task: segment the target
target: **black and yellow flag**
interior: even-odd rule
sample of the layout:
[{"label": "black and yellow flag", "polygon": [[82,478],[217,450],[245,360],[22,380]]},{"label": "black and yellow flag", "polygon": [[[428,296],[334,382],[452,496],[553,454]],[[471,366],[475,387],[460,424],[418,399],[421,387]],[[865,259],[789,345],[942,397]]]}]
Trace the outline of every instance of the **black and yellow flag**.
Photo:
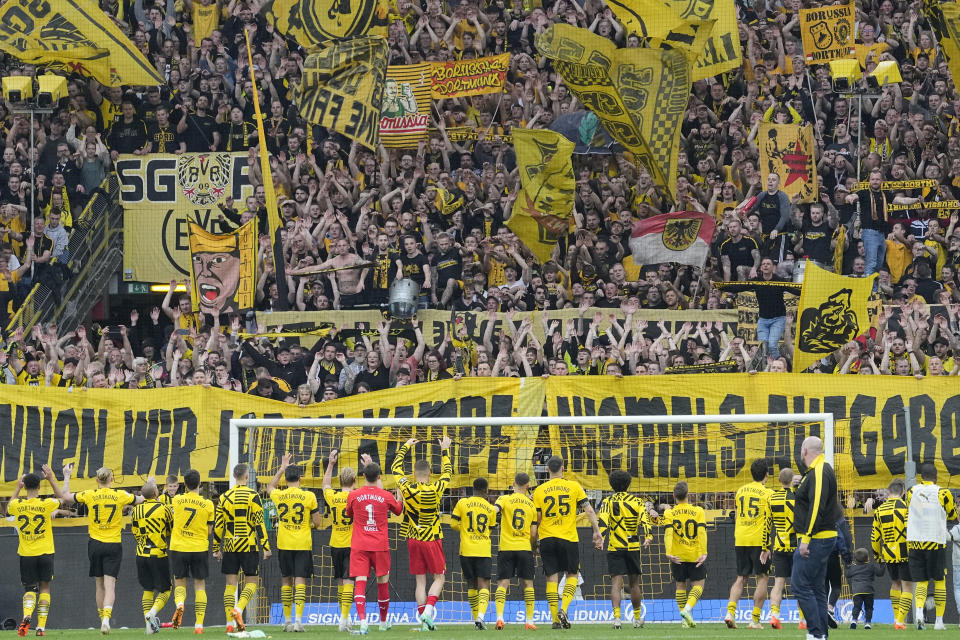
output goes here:
[{"label": "black and yellow flag", "polygon": [[815,151],[816,147],[812,125],[780,124],[761,122],[759,126],[757,141],[760,151],[760,168],[763,181],[772,173],[776,173],[780,178],[780,188],[792,198],[799,194],[799,203],[810,203],[819,200],[818,175],[816,169]]},{"label": "black and yellow flag", "polygon": [[[669,6],[660,0],[606,0],[607,5],[627,31],[647,40],[648,44],[654,47],[670,47],[683,51],[691,60],[691,64],[696,64],[707,48],[707,44],[717,20],[704,20],[693,14],[689,18],[681,16],[674,7]],[[693,72],[694,80],[698,79],[696,67]]]},{"label": "black and yellow flag", "polygon": [[330,41],[337,41],[365,35],[387,37],[388,11],[386,6],[378,0],[272,0],[266,4],[261,12],[268,23],[281,33],[294,39],[302,47],[311,50]]},{"label": "black and yellow flag", "polygon": [[191,255],[191,278],[193,310],[216,316],[227,313],[244,313],[254,308],[257,275],[256,271],[258,239],[256,220],[251,220],[229,234],[211,234],[198,224],[189,223],[189,240]]},{"label": "black and yellow flag", "polygon": [[656,183],[676,197],[677,161],[682,124],[692,83],[690,60],[678,49],[616,48],[611,42],[584,29],[565,24],[555,24],[536,37],[536,44],[539,51],[553,60],[554,68],[560,73],[571,92],[591,111],[596,114],[612,137],[636,155],[647,168]]},{"label": "black and yellow flag", "polygon": [[572,161],[575,144],[560,134],[550,130],[513,129],[513,138],[522,188],[518,198],[514,204],[507,225],[531,250],[541,263],[548,261],[559,239],[567,234],[574,205],[575,183]]},{"label": "black and yellow flag", "polygon": [[304,65],[302,80],[295,96],[301,114],[310,123],[335,130],[371,149],[376,149],[379,139],[380,119],[389,49],[385,38],[372,36],[330,43],[321,49],[308,55]]},{"label": "black and yellow flag", "polygon": [[951,75],[955,82],[960,76],[960,4],[953,2],[936,3],[931,0],[925,0],[923,4],[925,16],[934,31],[949,68]]},{"label": "black and yellow flag", "polygon": [[93,0],[68,0],[42,1],[10,0],[0,7],[0,50],[26,63],[45,66],[50,69],[92,77],[105,86],[117,87],[124,85],[154,86],[166,83],[151,63]]},{"label": "black and yellow flag", "polygon": [[870,328],[870,320],[867,309],[867,303],[877,274],[864,278],[846,277],[832,273],[817,266],[812,261],[807,261],[804,273],[804,280],[797,313],[793,371],[802,372],[817,360],[834,352]]}]

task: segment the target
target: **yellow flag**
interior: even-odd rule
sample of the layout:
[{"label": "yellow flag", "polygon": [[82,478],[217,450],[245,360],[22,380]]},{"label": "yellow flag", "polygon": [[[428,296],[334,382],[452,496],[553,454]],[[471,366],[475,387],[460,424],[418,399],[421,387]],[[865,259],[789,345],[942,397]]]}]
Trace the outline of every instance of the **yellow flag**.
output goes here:
[{"label": "yellow flag", "polygon": [[807,261],[804,273],[804,280],[797,313],[793,371],[802,372],[817,360],[834,352],[870,328],[870,320],[867,310],[867,303],[877,274],[864,278],[854,278],[837,275],[817,266],[812,261]]},{"label": "yellow flag", "polygon": [[929,2],[924,2],[924,13],[937,34],[940,46],[946,58],[951,75],[955,79],[960,78],[960,6],[955,2],[947,2],[940,4]]},{"label": "yellow flag", "polygon": [[575,182],[572,161],[575,144],[562,135],[550,130],[513,129],[513,134],[518,170],[521,178],[522,190],[513,206],[507,225],[533,252],[541,263],[549,260],[557,241],[567,233],[570,217],[574,208]]},{"label": "yellow flag", "polygon": [[334,42],[308,55],[304,64],[303,78],[295,96],[301,113],[308,122],[337,131],[371,149],[376,149],[379,139],[380,119],[389,49],[386,39],[380,37],[360,37],[345,41]]},{"label": "yellow flag", "polygon": [[46,65],[50,69],[92,77],[105,86],[139,85],[152,86],[164,84],[164,80],[149,61],[93,0],[64,0],[32,2],[10,0],[0,7],[0,50],[26,63]]},{"label": "yellow flag", "polygon": [[294,39],[303,47],[309,50],[328,42],[367,35],[387,36],[388,8],[378,0],[272,0],[265,5],[262,11],[265,19],[281,33]]},{"label": "yellow flag", "polygon": [[856,20],[855,3],[851,2],[847,5],[838,5],[817,7],[809,9],[800,9],[799,14],[802,43],[807,66],[827,63],[832,60],[849,58],[855,55],[854,42],[854,25]]},{"label": "yellow flag", "polygon": [[226,313],[244,313],[254,308],[256,286],[257,238],[257,220],[253,219],[229,234],[211,234],[195,223],[189,225],[189,239],[191,254],[191,278],[193,310],[216,316]]},{"label": "yellow flag", "polygon": [[658,0],[606,0],[607,5],[627,31],[648,40],[651,45],[657,47],[667,46],[683,51],[694,65],[706,49],[707,42],[713,30],[716,20],[702,20],[695,15],[691,18],[682,18],[675,9]]},{"label": "yellow flag", "polygon": [[580,28],[565,24],[554,24],[536,38],[537,50],[553,60],[554,68],[560,73],[571,92],[600,119],[611,136],[635,154],[657,184],[675,196],[677,177],[677,160],[682,123],[691,89],[691,63],[680,51],[673,49],[617,48],[607,39]]},{"label": "yellow flag", "polygon": [[289,306],[289,299],[281,231],[283,227],[283,222],[278,209],[274,183],[272,174],[256,80],[253,70],[252,52],[248,31],[244,29],[251,81],[258,136],[258,143],[261,172],[265,194],[265,199],[268,216],[268,228],[272,249],[272,255],[278,293],[278,310],[286,310]]},{"label": "yellow flag", "polygon": [[799,194],[801,203],[811,203],[819,200],[818,176],[816,170],[814,137],[812,125],[776,124],[763,122],[759,125],[757,144],[760,148],[761,175],[764,181],[772,172],[780,176],[780,188],[792,198]]}]

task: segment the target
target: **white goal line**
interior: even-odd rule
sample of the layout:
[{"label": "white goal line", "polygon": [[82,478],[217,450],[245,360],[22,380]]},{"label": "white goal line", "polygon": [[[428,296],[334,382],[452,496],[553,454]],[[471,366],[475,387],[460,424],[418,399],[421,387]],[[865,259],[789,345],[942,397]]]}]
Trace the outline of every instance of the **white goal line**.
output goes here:
[{"label": "white goal line", "polygon": [[[239,429],[245,427],[338,427],[433,426],[495,426],[556,425],[560,426],[642,424],[704,424],[709,423],[822,422],[824,426],[824,458],[833,465],[834,459],[834,444],[833,440],[834,418],[833,413],[767,413],[760,414],[678,415],[572,416],[523,416],[499,417],[399,418],[395,417],[379,418],[236,418],[229,420],[229,442],[228,465],[231,470],[239,461]],[[234,482],[231,474],[231,487]]]}]

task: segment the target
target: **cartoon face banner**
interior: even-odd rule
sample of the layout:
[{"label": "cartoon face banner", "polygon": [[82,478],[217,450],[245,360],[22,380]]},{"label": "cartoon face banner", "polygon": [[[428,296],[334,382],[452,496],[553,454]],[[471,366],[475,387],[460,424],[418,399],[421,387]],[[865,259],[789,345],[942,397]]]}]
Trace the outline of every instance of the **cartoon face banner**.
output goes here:
[{"label": "cartoon face banner", "polygon": [[423,63],[415,65],[388,66],[384,88],[384,94],[380,114],[380,132],[382,145],[388,148],[407,148],[416,147],[418,143],[426,137],[431,104],[430,63]]},{"label": "cartoon face banner", "polygon": [[773,172],[780,176],[780,189],[792,197],[799,194],[801,203],[809,203],[817,200],[819,192],[815,158],[815,146],[812,125],[804,125],[760,123],[757,143],[760,148],[760,167],[763,181]]},{"label": "cartoon face banner", "polygon": [[253,308],[255,300],[256,280],[257,220],[252,220],[231,233],[222,235],[211,234],[196,224],[190,224],[191,272],[193,310],[216,316],[225,313],[243,313]]}]

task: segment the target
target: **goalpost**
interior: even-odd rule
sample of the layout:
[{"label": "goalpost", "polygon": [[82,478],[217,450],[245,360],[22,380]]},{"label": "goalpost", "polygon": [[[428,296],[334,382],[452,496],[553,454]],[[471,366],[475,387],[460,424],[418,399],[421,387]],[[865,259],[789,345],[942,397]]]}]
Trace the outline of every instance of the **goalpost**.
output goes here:
[{"label": "goalpost", "polygon": [[[836,467],[834,416],[830,413],[780,413],[770,414],[582,416],[322,418],[234,418],[229,421],[229,466],[249,462],[251,482],[265,484],[276,471],[282,455],[290,450],[304,470],[303,487],[318,490],[330,450],[341,449],[340,465],[356,466],[359,452],[368,452],[382,465],[386,489],[395,486],[390,468],[396,448],[412,436],[420,440],[417,457],[427,456],[439,472],[436,438],[448,432],[454,441],[454,477],[441,511],[448,515],[457,499],[469,495],[473,477],[490,474],[491,501],[509,489],[515,470],[529,473],[532,488],[545,479],[544,460],[562,440],[561,453],[568,461],[568,477],[580,479],[570,468],[570,458],[580,459],[576,469],[584,472],[592,464],[593,477],[584,485],[596,510],[610,492],[605,474],[617,467],[636,471],[631,489],[659,508],[671,502],[674,483],[685,478],[690,481],[692,502],[707,509],[709,551],[706,590],[693,615],[704,622],[721,622],[726,609],[726,595],[734,576],[732,494],[749,479],[749,462],[762,456],[796,469],[800,441],[809,434],[823,437],[825,459]],[[570,610],[571,623],[608,622],[613,619],[605,553],[591,549],[588,530],[581,530],[581,584]],[[663,555],[663,528],[654,527],[652,545],[642,549],[643,616],[647,622],[679,622],[669,562]],[[328,523],[325,516],[324,529],[314,533],[314,578],[308,589],[308,603],[304,621],[309,624],[337,624],[339,610],[328,547]],[[440,624],[471,623],[466,586],[459,568],[457,533],[444,525],[447,579],[438,609]],[[391,621],[401,624],[414,622],[416,610],[405,550],[397,522],[391,524]],[[276,623],[280,618],[279,575],[276,564],[267,562],[261,572],[264,589],[256,613],[259,623]],[[705,470],[707,478],[690,479],[672,472],[691,451],[720,446],[721,441],[731,453]],[[508,625],[523,616],[522,590],[515,579],[510,589],[505,617]],[[539,559],[535,584],[538,601],[534,623],[549,623]],[[796,606],[785,597],[780,615],[785,622],[796,619]],[[497,532],[492,533],[493,576],[496,589]],[[623,599],[625,622],[633,618],[629,597]],[[616,449],[619,457],[594,456],[595,450]],[[778,468],[772,468],[767,487],[776,489]],[[652,463],[651,456],[668,456],[672,462]],[[495,620],[492,594],[487,620]],[[753,590],[744,589],[743,606]],[[333,472],[334,488],[338,488],[337,469]],[[491,467],[479,466],[488,455]],[[322,493],[318,491],[318,503],[324,508]],[[404,471],[411,473],[410,459]],[[368,610],[373,621],[377,614]]]}]

